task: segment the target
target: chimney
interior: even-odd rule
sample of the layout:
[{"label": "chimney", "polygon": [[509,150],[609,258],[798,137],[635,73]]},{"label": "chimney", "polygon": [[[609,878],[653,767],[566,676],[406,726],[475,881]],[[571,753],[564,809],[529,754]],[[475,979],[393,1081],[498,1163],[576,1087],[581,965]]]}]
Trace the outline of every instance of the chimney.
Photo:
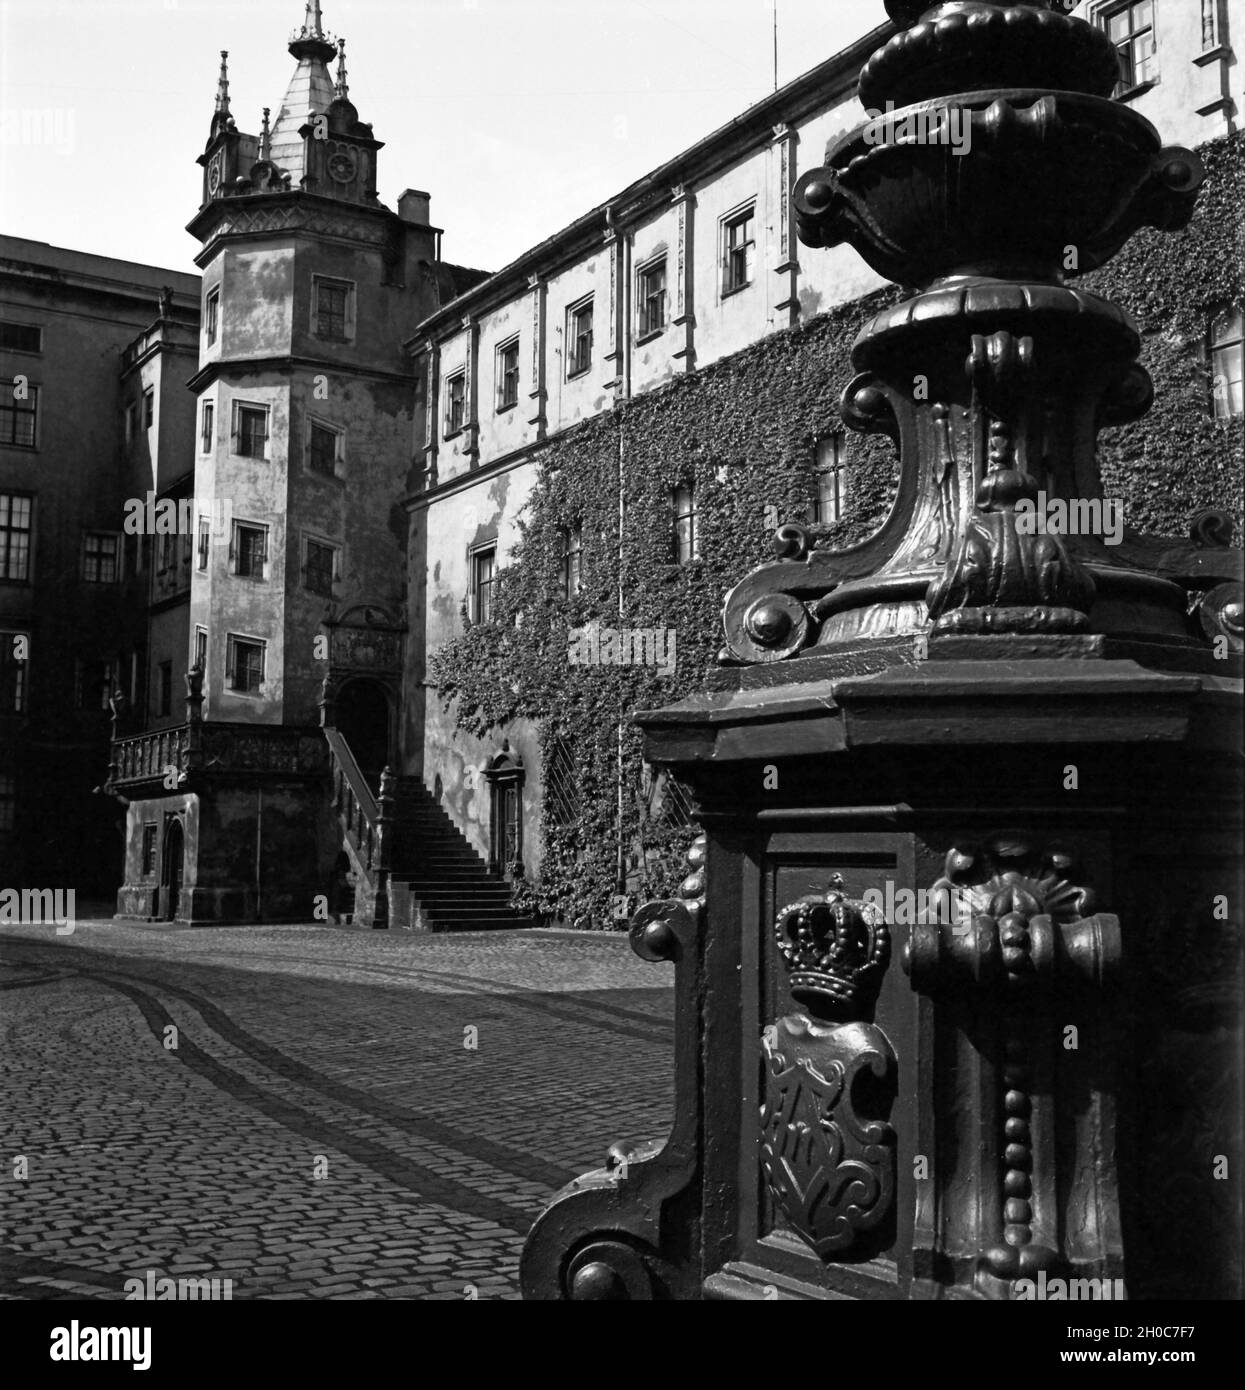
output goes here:
[{"label": "chimney", "polygon": [[404,222],[425,226],[429,225],[430,213],[430,194],[409,188],[400,195],[398,202],[398,214]]}]

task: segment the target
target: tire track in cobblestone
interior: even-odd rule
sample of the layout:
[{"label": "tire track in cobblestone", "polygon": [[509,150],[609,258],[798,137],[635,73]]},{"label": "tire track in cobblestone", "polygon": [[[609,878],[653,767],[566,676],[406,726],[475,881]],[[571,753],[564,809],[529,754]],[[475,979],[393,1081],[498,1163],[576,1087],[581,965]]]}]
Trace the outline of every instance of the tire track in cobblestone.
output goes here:
[{"label": "tire track in cobblestone", "polygon": [[[387,1148],[275,1096],[216,1060],[181,1033],[175,1057],[213,1085],[322,1148],[333,1148],[381,1176],[424,1199],[457,1212],[492,1221],[501,1228],[525,1235],[532,1223],[531,1214],[454,1181]],[[173,1019],[156,998],[128,981],[94,973],[91,978],[129,999],[140,1011],[154,1037],[160,1041]]]}]

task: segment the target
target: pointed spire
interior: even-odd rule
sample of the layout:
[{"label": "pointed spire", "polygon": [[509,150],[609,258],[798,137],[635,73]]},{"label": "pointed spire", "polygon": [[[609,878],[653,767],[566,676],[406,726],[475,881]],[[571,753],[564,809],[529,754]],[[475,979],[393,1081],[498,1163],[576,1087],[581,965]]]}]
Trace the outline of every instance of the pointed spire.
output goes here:
[{"label": "pointed spire", "polygon": [[320,0],[307,0],[305,8],[305,18],[302,31],[303,37],[323,38],[322,23],[320,7]]},{"label": "pointed spire", "polygon": [[335,91],[338,98],[348,99],[349,92],[347,79],[346,60],[345,54],[346,42],[344,38],[338,38],[338,65]]},{"label": "pointed spire", "polygon": [[260,141],[259,158],[263,161],[270,161],[271,155],[270,107],[264,107],[262,113],[262,123]]},{"label": "pointed spire", "polygon": [[220,71],[218,79],[218,86],[215,104],[215,110],[218,115],[229,116],[229,88],[227,64],[228,51],[222,50],[220,54],[221,58]]},{"label": "pointed spire", "polygon": [[331,62],[336,55],[336,45],[332,37],[323,31],[320,0],[307,0],[303,25],[293,33],[289,47],[290,53],[301,61],[304,57],[317,59],[323,63]]}]

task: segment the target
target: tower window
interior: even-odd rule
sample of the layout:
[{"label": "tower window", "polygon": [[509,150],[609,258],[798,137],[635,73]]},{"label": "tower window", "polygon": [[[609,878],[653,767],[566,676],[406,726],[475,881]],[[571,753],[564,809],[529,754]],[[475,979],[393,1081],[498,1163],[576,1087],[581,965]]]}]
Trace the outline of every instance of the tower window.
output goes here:
[{"label": "tower window", "polygon": [[333,585],[337,569],[337,548],[316,540],[307,539],[305,545],[304,586],[309,592],[331,599],[333,595]]},{"label": "tower window", "polygon": [[208,629],[202,626],[197,626],[195,636],[194,663],[206,671],[208,643]]},{"label": "tower window", "polygon": [[30,578],[30,566],[33,511],[33,498],[23,494],[0,493],[0,581],[28,582]]},{"label": "tower window", "polygon": [[637,275],[638,337],[643,338],[662,332],[665,327],[666,279],[666,260],[664,256],[660,259],[640,268]]},{"label": "tower window", "polygon": [[1154,82],[1158,77],[1157,54],[1154,20],[1154,0],[1129,0],[1129,3],[1104,11],[1101,21],[1119,56],[1120,78],[1115,91],[1116,96],[1123,95],[1140,86]]},{"label": "tower window", "polygon": [[202,408],[201,435],[201,452],[207,454],[212,451],[214,436],[214,402],[204,400]]},{"label": "tower window", "polygon": [[15,387],[11,386],[0,392],[0,445],[34,449],[36,443],[38,407],[40,391],[38,387],[26,383],[19,398],[15,393]]},{"label": "tower window", "polygon": [[265,664],[266,646],[264,642],[230,635],[228,636],[227,657],[227,678],[230,690],[241,693],[257,693],[263,685]]},{"label": "tower window", "polygon": [[323,340],[339,342],[349,341],[353,336],[354,325],[353,302],[353,285],[349,282],[329,279],[316,276],[313,280],[314,332]]},{"label": "tower window", "polygon": [[330,477],[337,476],[342,459],[344,438],[344,432],[320,421],[311,420],[308,426],[308,466],[314,471]]},{"label": "tower window", "polygon": [[495,579],[496,548],[492,546],[473,552],[471,559],[471,589],[469,610],[472,621],[476,623],[486,623],[491,622]]},{"label": "tower window", "polygon": [[149,429],[153,426],[154,420],[154,389],[147,389],[143,395],[143,407],[144,427]]},{"label": "tower window", "polygon": [[723,221],[723,294],[729,294],[746,287],[753,281],[755,253],[754,207],[751,206]]},{"label": "tower window", "polygon": [[85,582],[107,584],[115,583],[119,576],[119,538],[115,534],[88,532],[83,537],[82,577]]},{"label": "tower window", "polygon": [[266,577],[265,572],[267,556],[267,527],[235,522],[233,542],[234,573],[239,576],[262,580]]},{"label": "tower window", "polygon": [[675,558],[679,564],[687,564],[699,557],[698,511],[693,484],[685,483],[675,488],[673,494]]},{"label": "tower window", "polygon": [[1216,419],[1227,419],[1243,414],[1243,328],[1245,324],[1245,315],[1240,308],[1227,308],[1218,313],[1211,322],[1209,336],[1212,378],[1213,413]]},{"label": "tower window", "polygon": [[816,495],[814,505],[814,521],[823,524],[842,520],[846,514],[847,492],[847,478],[843,434],[837,431],[818,441],[816,460]]},{"label": "tower window", "polygon": [[207,293],[205,304],[205,327],[207,343],[211,345],[218,341],[219,325],[220,288],[216,287]]},{"label": "tower window", "polygon": [[208,567],[210,544],[210,523],[209,518],[200,516],[198,525],[197,568],[201,571],[206,571]]},{"label": "tower window", "polygon": [[233,452],[241,456],[261,459],[267,457],[268,426],[268,407],[234,403]]},{"label": "tower window", "polygon": [[446,378],[445,387],[446,406],[445,433],[447,438],[461,431],[465,426],[466,403],[466,380],[465,371],[459,371]]},{"label": "tower window", "polygon": [[593,342],[593,299],[589,299],[571,307],[568,311],[567,338],[567,376],[572,377],[586,372],[591,366]]}]

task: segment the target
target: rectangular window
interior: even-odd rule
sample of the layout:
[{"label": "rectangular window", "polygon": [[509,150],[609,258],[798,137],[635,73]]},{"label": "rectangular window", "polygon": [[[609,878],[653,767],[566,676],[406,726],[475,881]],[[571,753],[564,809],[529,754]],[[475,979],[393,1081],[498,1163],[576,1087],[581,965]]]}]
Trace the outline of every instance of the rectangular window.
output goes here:
[{"label": "rectangular window", "polygon": [[207,658],[208,640],[208,629],[200,625],[196,627],[194,653],[194,664],[205,670]]},{"label": "rectangular window", "polygon": [[0,582],[28,582],[30,578],[33,513],[33,498],[23,494],[0,493]]},{"label": "rectangular window", "polygon": [[562,581],[564,598],[570,599],[580,592],[582,575],[582,525],[577,523],[573,526],[561,528],[562,548]]},{"label": "rectangular window", "polygon": [[267,527],[235,522],[233,540],[234,573],[239,576],[262,580],[266,577],[265,572],[267,556]]},{"label": "rectangular window", "polygon": [[201,452],[205,454],[211,453],[214,441],[214,403],[210,401],[205,401],[202,406],[201,433]]},{"label": "rectangular window", "polygon": [[0,714],[22,714],[26,711],[27,669],[29,654],[29,633],[0,630]]},{"label": "rectangular window", "polygon": [[77,706],[84,710],[109,710],[111,694],[120,688],[120,662],[112,660],[79,662],[77,668]]},{"label": "rectangular window", "polygon": [[755,255],[754,208],[750,207],[744,211],[735,214],[723,222],[723,293],[728,294],[748,286],[753,280]]},{"label": "rectangular window", "polygon": [[500,411],[517,405],[519,393],[519,340],[515,338],[497,348],[496,361],[497,393],[497,408]]},{"label": "rectangular window", "polygon": [[40,388],[28,383],[21,388],[20,397],[15,392],[19,389],[12,386],[0,392],[0,446],[34,448],[36,443],[38,407]]},{"label": "rectangular window", "polygon": [[664,257],[639,269],[637,279],[638,335],[642,338],[656,334],[664,330],[666,321],[666,261]]},{"label": "rectangular window", "polygon": [[470,616],[474,623],[487,623],[491,621],[493,601],[493,588],[495,581],[495,571],[496,549],[492,547],[473,552],[471,559],[471,587]]},{"label": "rectangular window", "polygon": [[445,385],[446,416],[445,421],[445,432],[446,438],[464,429],[466,406],[466,381],[465,372],[459,371],[446,378]]},{"label": "rectangular window", "polygon": [[16,828],[16,779],[12,774],[0,773],[0,832],[11,831]]},{"label": "rectangular window", "polygon": [[36,325],[0,320],[0,350],[34,353],[41,353],[43,349],[42,328]]},{"label": "rectangular window", "polygon": [[699,557],[698,513],[694,485],[684,483],[678,486],[673,492],[675,556],[678,564],[687,564]]},{"label": "rectangular window", "polygon": [[336,572],[336,564],[337,552],[335,547],[308,538],[306,542],[306,555],[304,567],[304,585],[307,590],[326,598],[333,598],[332,588]]},{"label": "rectangular window", "polygon": [[154,420],[154,389],[147,389],[143,395],[143,409],[144,427],[149,429],[153,426]]},{"label": "rectangular window", "polygon": [[315,333],[319,338],[330,341],[343,342],[350,340],[353,331],[352,296],[353,286],[348,282],[336,281],[314,276],[314,299]]},{"label": "rectangular window", "polygon": [[83,538],[82,578],[86,583],[114,584],[119,577],[119,565],[120,543],[119,537],[113,534],[87,532]]},{"label": "rectangular window", "polygon": [[157,823],[145,823],[143,827],[142,850],[142,875],[149,876],[154,874],[156,866]]},{"label": "rectangular window", "polygon": [[210,518],[200,516],[198,524],[197,568],[201,571],[206,571],[208,566],[210,547]]},{"label": "rectangular window", "polygon": [[1158,78],[1157,51],[1154,22],[1154,0],[1131,0],[1122,6],[1104,12],[1101,21],[1118,54],[1120,66],[1120,78],[1115,91],[1117,97]]},{"label": "rectangular window", "polygon": [[260,641],[241,638],[230,635],[228,639],[227,658],[227,680],[230,689],[241,693],[257,693],[261,688],[264,680],[265,652],[266,644]]},{"label": "rectangular window", "polygon": [[171,715],[172,710],[172,661],[164,661],[159,663],[158,670],[157,712],[160,717]]},{"label": "rectangular window", "polygon": [[219,321],[220,288],[216,287],[209,291],[206,297],[205,308],[205,324],[207,343],[211,345],[216,343],[218,337]]},{"label": "rectangular window", "polygon": [[817,471],[813,521],[823,524],[842,520],[847,514],[847,475],[845,458],[844,437],[840,431],[818,440],[816,461]]},{"label": "rectangular window", "polygon": [[310,421],[308,431],[308,465],[312,470],[328,476],[336,476],[342,454],[343,432],[317,421]]},{"label": "rectangular window", "polygon": [[591,298],[568,309],[567,324],[567,376],[573,377],[586,372],[591,365],[593,342],[593,301]]},{"label": "rectangular window", "polygon": [[268,422],[268,407],[235,403],[234,410],[233,452],[244,457],[267,458]]},{"label": "rectangular window", "polygon": [[1243,331],[1245,327],[1245,313],[1240,309],[1224,309],[1212,320],[1209,337],[1211,359],[1213,411],[1215,419],[1227,419],[1243,415]]}]

